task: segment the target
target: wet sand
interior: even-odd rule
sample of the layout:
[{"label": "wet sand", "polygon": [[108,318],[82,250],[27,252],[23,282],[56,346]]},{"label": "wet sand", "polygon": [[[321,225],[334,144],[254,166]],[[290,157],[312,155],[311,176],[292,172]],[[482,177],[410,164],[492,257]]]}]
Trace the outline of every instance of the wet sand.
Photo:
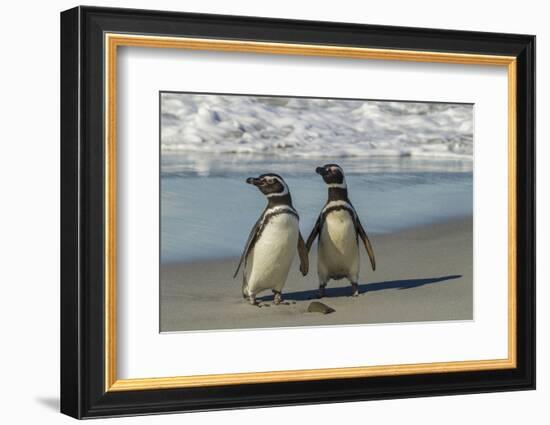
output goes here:
[{"label": "wet sand", "polygon": [[[304,278],[299,272],[296,258],[283,291],[284,305],[273,305],[270,291],[258,295],[262,308],[248,305],[241,296],[241,277],[232,278],[238,258],[161,265],[160,307],[160,327],[162,332],[202,330],[263,328],[275,327],[412,322],[473,319],[473,253],[472,218],[415,228],[397,233],[371,237],[376,256],[377,270],[372,272],[366,253],[362,247],[359,297],[351,297],[351,287],[347,280],[329,281],[325,298],[317,300],[316,245],[311,249],[309,274]],[[336,310],[329,314],[307,313],[311,301],[319,301]]]}]

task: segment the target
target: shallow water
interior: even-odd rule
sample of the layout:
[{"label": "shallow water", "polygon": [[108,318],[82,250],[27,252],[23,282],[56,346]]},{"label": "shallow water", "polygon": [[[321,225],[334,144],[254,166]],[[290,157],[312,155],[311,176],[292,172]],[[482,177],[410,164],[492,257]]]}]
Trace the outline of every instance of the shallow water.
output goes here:
[{"label": "shallow water", "polygon": [[[240,255],[250,230],[265,206],[265,198],[256,188],[245,183],[245,178],[267,172],[276,172],[284,177],[290,188],[294,205],[299,213],[302,235],[306,238],[326,200],[326,187],[314,170],[322,162],[300,158],[279,159],[247,156],[201,156],[202,163],[187,155],[162,155],[161,180],[161,263],[232,257]],[[472,192],[473,178],[470,160],[436,160],[372,158],[367,160],[343,159],[337,161],[345,169],[350,197],[368,234],[389,233],[408,228],[472,215],[473,196]]]}]

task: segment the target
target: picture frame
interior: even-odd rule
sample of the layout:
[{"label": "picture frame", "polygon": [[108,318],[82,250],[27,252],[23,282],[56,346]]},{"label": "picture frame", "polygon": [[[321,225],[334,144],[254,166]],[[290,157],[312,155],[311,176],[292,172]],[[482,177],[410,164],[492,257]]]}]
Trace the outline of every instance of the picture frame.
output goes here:
[{"label": "picture frame", "polygon": [[[443,30],[153,11],[88,7],[78,7],[61,12],[61,412],[76,418],[83,418],[305,404],[535,389],[535,37],[528,35]],[[484,65],[502,67],[507,70],[508,92],[508,210],[499,212],[508,219],[508,317],[507,325],[508,356],[502,359],[449,361],[437,363],[415,363],[361,367],[326,368],[203,375],[119,379],[117,372],[117,220],[117,201],[121,188],[117,186],[117,120],[120,115],[116,95],[118,82],[117,55],[120,48],[129,46],[162,49],[180,49],[313,57],[349,58],[407,63]]]}]

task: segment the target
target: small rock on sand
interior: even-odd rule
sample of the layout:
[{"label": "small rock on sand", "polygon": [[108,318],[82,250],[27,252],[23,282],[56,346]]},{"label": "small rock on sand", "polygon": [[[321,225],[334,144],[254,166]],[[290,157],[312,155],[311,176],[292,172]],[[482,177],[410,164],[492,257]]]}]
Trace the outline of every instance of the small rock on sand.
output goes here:
[{"label": "small rock on sand", "polygon": [[317,301],[316,301],[309,303],[308,309],[307,311],[311,313],[317,313],[328,314],[334,312],[335,312],[335,310],[327,305]]}]

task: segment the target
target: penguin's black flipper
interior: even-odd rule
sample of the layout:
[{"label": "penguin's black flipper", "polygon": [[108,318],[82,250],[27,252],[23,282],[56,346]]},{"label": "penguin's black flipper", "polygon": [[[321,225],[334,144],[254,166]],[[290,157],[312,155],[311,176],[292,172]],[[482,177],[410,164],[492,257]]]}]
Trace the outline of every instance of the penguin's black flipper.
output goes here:
[{"label": "penguin's black flipper", "polygon": [[373,271],[376,269],[375,257],[373,247],[357,215],[355,217],[357,232],[359,236],[363,242],[369,257]]},{"label": "penguin's black flipper", "polygon": [[318,235],[320,233],[321,227],[322,213],[318,218],[307,240],[306,244],[307,252],[310,250],[313,243],[315,239]]},{"label": "penguin's black flipper", "polygon": [[308,272],[309,268],[308,250],[301,234],[301,232],[299,232],[298,245],[298,251],[300,262],[300,270],[303,276],[306,276]]},{"label": "penguin's black flipper", "polygon": [[246,259],[250,251],[253,247],[255,243],[262,225],[264,215],[262,215],[255,224],[252,229],[250,233],[236,270],[234,274],[233,279],[235,279],[243,262],[246,263]]}]

